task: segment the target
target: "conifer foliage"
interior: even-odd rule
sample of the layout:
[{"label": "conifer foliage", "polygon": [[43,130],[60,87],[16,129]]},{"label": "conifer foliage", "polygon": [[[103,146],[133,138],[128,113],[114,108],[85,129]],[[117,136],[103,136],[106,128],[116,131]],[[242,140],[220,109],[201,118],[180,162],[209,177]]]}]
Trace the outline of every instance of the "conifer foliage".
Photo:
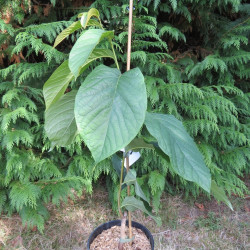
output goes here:
[{"label": "conifer foliage", "polygon": [[[192,0],[172,1],[160,0],[134,0],[134,20],[131,61],[131,67],[139,67],[144,75],[149,98],[148,109],[166,114],[171,114],[181,120],[201,151],[214,180],[230,194],[235,193],[242,195],[247,189],[240,178],[249,173],[250,153],[249,147],[250,123],[249,99],[250,55],[249,37],[250,31],[250,6],[247,1],[233,0],[210,1]],[[78,21],[78,14],[89,9],[90,5],[100,10],[101,18],[105,29],[114,31],[114,44],[120,64],[121,71],[125,71],[128,15],[128,2],[123,0],[69,1],[43,0],[9,0],[0,2],[0,139],[1,143],[0,152],[1,167],[0,174],[0,212],[11,213],[17,211],[21,216],[25,224],[43,230],[44,222],[48,216],[45,204],[51,201],[58,206],[61,201],[67,201],[68,196],[74,197],[73,189],[80,193],[83,187],[91,192],[92,182],[97,180],[101,173],[108,174],[107,181],[112,202],[116,205],[117,186],[111,184],[118,180],[109,160],[102,161],[92,173],[91,169],[94,163],[80,138],[76,136],[74,144],[63,148],[55,148],[49,153],[51,145],[44,131],[44,112],[45,108],[41,93],[41,87],[55,69],[65,61],[72,46],[83,30],[78,30],[65,39],[58,46],[53,47],[56,37],[62,30]],[[136,164],[137,171],[143,190],[152,201],[157,210],[160,205],[160,196],[165,189],[171,192],[177,188],[185,190],[186,194],[198,195],[201,191],[195,184],[186,181],[177,175],[167,159],[156,157],[155,153],[149,150],[143,150],[141,159]],[[77,88],[91,68],[75,81],[73,77],[66,91]],[[141,132],[141,137],[150,140],[145,128]],[[113,60],[104,59],[104,64],[112,66]],[[100,49],[105,48],[105,41]]]},{"label": "conifer foliage", "polygon": [[[36,9],[29,10],[31,1],[26,1],[21,8],[18,1],[7,1],[1,9],[5,11],[1,14],[1,31],[0,35],[1,43],[0,97],[0,140],[1,144],[0,151],[1,168],[0,173],[0,213],[9,213],[18,212],[23,220],[23,224],[32,228],[36,226],[39,231],[43,231],[45,220],[50,216],[45,205],[50,202],[58,206],[63,202],[67,202],[69,198],[74,200],[84,189],[88,192],[92,191],[92,180],[96,180],[102,172],[110,173],[104,162],[98,165],[94,173],[89,168],[94,165],[88,153],[84,148],[80,139],[76,137],[74,145],[65,149],[54,148],[53,153],[49,153],[50,143],[44,132],[44,113],[45,107],[41,87],[48,75],[54,67],[63,61],[66,54],[55,49],[52,44],[55,38],[65,27],[72,23],[63,21],[50,23],[34,24],[38,19]],[[23,14],[21,21],[14,19],[18,16],[17,12]],[[4,13],[10,13],[10,17],[5,17]],[[33,19],[32,24],[24,25]],[[27,20],[24,18],[28,15]]]},{"label": "conifer foliage", "polygon": [[[134,9],[134,29],[132,47],[132,64],[141,68],[146,78],[147,89],[152,110],[173,115],[184,122],[186,128],[196,141],[212,174],[212,178],[229,193],[236,193],[242,196],[246,188],[244,184],[239,177],[249,172],[249,85],[249,42],[249,5],[243,1],[170,1],[143,0],[135,2]],[[143,178],[148,184],[148,193],[153,192],[151,175],[153,170],[164,177],[162,182],[156,180],[154,190],[158,190],[158,197],[163,190],[164,185],[172,193],[172,184],[196,196],[200,192],[197,186],[187,182],[175,175],[172,166],[163,159],[159,161],[151,151],[143,152],[142,160],[137,163],[137,171],[141,171]],[[107,23],[114,29],[119,26],[117,33],[116,40],[121,51],[126,51],[126,30],[128,6],[121,0],[122,10],[113,1],[98,0],[92,5],[96,7],[106,6],[103,18],[107,18]],[[125,61],[127,56],[120,54],[121,58]]]}]

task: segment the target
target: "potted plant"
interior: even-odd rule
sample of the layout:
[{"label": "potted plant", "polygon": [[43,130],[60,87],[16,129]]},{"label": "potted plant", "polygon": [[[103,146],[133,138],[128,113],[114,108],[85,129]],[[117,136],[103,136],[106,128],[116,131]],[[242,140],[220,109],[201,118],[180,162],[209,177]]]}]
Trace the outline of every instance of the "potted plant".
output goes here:
[{"label": "potted plant", "polygon": [[[133,241],[132,227],[141,228],[149,239],[152,250],[154,246],[153,239],[149,231],[137,223],[131,221],[131,212],[137,209],[141,210],[152,217],[160,225],[160,218],[152,215],[147,208],[149,201],[144,194],[136,179],[136,172],[130,168],[129,159],[129,152],[143,148],[155,150],[162,156],[169,159],[176,172],[184,178],[197,184],[210,194],[211,188],[218,199],[230,204],[221,188],[217,187],[216,182],[211,182],[211,175],[203,160],[202,156],[193,140],[186,132],[181,122],[171,115],[153,113],[147,112],[147,93],[143,75],[139,68],[130,69],[131,34],[133,1],[130,0],[129,19],[127,70],[124,74],[120,71],[112,40],[115,32],[104,30],[100,18],[98,10],[92,8],[88,12],[79,14],[80,20],[74,23],[60,33],[55,42],[54,47],[73,32],[79,29],[85,29],[70,51],[69,59],[65,61],[57,68],[44,85],[43,92],[46,106],[45,117],[45,130],[53,145],[66,146],[73,142],[76,135],[80,134],[90,151],[96,163],[112,156],[113,165],[120,174],[120,182],[118,200],[118,207],[121,220],[106,223],[93,232],[88,242],[88,248],[97,235],[115,225],[119,225],[121,230],[120,236],[119,249],[123,249],[125,243]],[[78,90],[66,91],[70,82],[75,79],[94,61],[105,56],[113,59],[117,68],[113,68],[102,65],[97,66],[85,79]],[[137,136],[143,125],[152,136],[153,141],[147,142]],[[109,41],[110,49],[99,47],[103,40]],[[121,191],[123,187],[127,188],[127,196],[121,202]],[[122,161],[117,157],[116,152],[123,149]],[[127,220],[130,234],[125,235],[125,226]],[[129,191],[132,184],[134,188],[134,195]],[[85,30],[88,26],[90,29]]]}]

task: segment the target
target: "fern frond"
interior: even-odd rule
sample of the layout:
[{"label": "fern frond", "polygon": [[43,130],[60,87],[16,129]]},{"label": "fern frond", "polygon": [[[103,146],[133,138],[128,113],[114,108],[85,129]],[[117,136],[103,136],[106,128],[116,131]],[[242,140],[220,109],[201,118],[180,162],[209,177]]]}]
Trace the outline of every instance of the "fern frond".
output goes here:
[{"label": "fern frond", "polygon": [[196,64],[193,68],[188,75],[189,79],[190,78],[194,76],[200,75],[205,71],[213,69],[213,71],[214,69],[217,73],[218,71],[223,73],[224,72],[228,69],[227,68],[225,57],[223,60],[219,58],[215,55],[208,55],[203,61]]},{"label": "fern frond", "polygon": [[13,82],[7,81],[9,82],[1,82],[0,87],[0,93],[3,93],[13,88],[14,86]]},{"label": "fern frond", "polygon": [[164,24],[164,25],[159,31],[159,36],[162,37],[166,34],[167,34],[177,41],[180,40],[184,40],[182,41],[186,42],[186,38],[184,34],[178,29],[174,27],[169,24]]},{"label": "fern frond", "polygon": [[12,111],[10,110],[7,111],[3,117],[1,128],[4,131],[6,131],[9,127],[11,123],[15,124],[18,118],[27,119],[25,120],[29,122],[28,123],[34,122],[37,124],[39,124],[39,121],[37,115],[33,113],[28,111],[23,107],[20,107]]},{"label": "fern frond", "polygon": [[193,85],[194,84],[182,83],[171,83],[173,84],[162,85],[161,88],[165,90],[170,95],[173,100],[177,100],[178,101],[182,99],[183,99],[187,100],[191,95],[194,98],[204,99],[204,95],[202,91],[198,88]]},{"label": "fern frond", "polygon": [[181,103],[180,105],[183,110],[187,113],[190,118],[195,119],[203,119],[208,120],[214,123],[217,123],[217,117],[213,110],[212,109],[206,105],[197,104],[193,104],[189,105],[184,103]]},{"label": "fern frond", "polygon": [[188,21],[190,23],[192,19],[192,16],[187,6],[181,5],[179,5],[177,9],[176,8],[175,13],[179,15],[183,15]]},{"label": "fern frond", "polygon": [[134,51],[136,52],[132,52],[131,55],[131,61],[137,61],[138,63],[138,59],[143,65],[145,64],[147,60],[147,56],[145,52],[143,51]]},{"label": "fern frond", "polygon": [[10,36],[14,36],[15,30],[12,26],[11,24],[7,24],[3,21],[5,20],[0,19],[0,31],[5,32],[7,32]]},{"label": "fern frond", "polygon": [[224,57],[223,60],[228,66],[236,66],[240,64],[245,64],[249,62],[250,60],[250,52],[245,51],[241,50],[239,50],[232,56]]},{"label": "fern frond", "polygon": [[14,48],[12,52],[12,54],[17,54],[21,52],[24,48],[28,48],[28,54],[30,54],[33,52],[35,52],[37,56],[39,53],[43,54],[46,60],[47,60],[49,64],[53,58],[57,63],[59,63],[67,58],[67,57],[64,53],[60,52],[53,47],[47,44],[43,43],[42,39],[38,39],[34,36],[26,32],[20,32],[16,37],[16,44],[17,44]]},{"label": "fern frond", "polygon": [[53,42],[59,33],[71,24],[74,22],[70,21],[59,21],[60,22],[41,23],[43,24],[35,25],[29,25],[29,26],[25,28],[28,33],[35,36],[42,38],[43,37],[47,39],[50,43],[54,43]]},{"label": "fern frond", "polygon": [[183,123],[183,124],[189,133],[190,135],[194,137],[198,135],[198,133],[202,134],[207,140],[209,138],[207,137],[213,133],[218,132],[219,132],[219,128],[217,124],[217,123],[205,119],[193,120],[189,119],[191,120],[185,120]]},{"label": "fern frond", "polygon": [[41,189],[37,186],[30,183],[13,182],[10,193],[11,203],[11,205],[17,209],[17,211],[20,211],[24,206],[28,206],[31,208],[36,208],[37,206],[37,200],[41,195]]},{"label": "fern frond", "polygon": [[154,9],[156,10],[160,4],[161,2],[161,0],[154,0]]},{"label": "fern frond", "polygon": [[149,175],[149,177],[148,184],[150,188],[153,195],[157,193],[159,190],[162,191],[164,190],[165,182],[165,177],[162,175],[157,171],[152,171]]},{"label": "fern frond", "polygon": [[32,208],[28,206],[24,206],[20,211],[20,215],[22,219],[23,226],[27,226],[32,229],[35,225],[39,231],[43,233],[45,221],[46,220],[49,218],[49,214],[47,209],[45,208],[43,204],[38,204],[40,205],[36,207],[38,208]]},{"label": "fern frond", "polygon": [[5,135],[3,137],[2,143],[2,147],[7,149],[8,151],[12,151],[14,145],[19,146],[21,143],[26,146],[29,147],[32,145],[33,139],[32,135],[28,132],[24,130],[15,130],[13,131],[7,131]]},{"label": "fern frond", "polygon": [[177,0],[169,0],[172,8],[173,8],[174,12],[176,10],[177,6]]},{"label": "fern frond", "polygon": [[248,43],[248,38],[242,35],[230,35],[230,37],[226,37],[221,40],[222,45],[224,49],[227,49],[231,47],[232,46],[236,47],[237,50],[239,50],[241,45],[241,43],[247,45]]}]

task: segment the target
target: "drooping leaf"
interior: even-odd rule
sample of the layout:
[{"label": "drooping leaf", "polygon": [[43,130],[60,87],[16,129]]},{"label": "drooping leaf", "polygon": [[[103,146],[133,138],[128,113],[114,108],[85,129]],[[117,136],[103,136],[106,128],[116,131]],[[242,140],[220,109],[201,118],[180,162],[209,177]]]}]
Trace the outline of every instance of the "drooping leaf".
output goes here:
[{"label": "drooping leaf", "polygon": [[211,181],[211,177],[209,169],[205,165],[203,158],[196,145],[192,138],[188,134],[184,128],[181,122],[171,115],[158,114],[148,113],[147,111],[146,115],[145,124],[150,134],[156,138],[162,151],[170,157],[170,161],[176,173],[183,177],[185,179],[196,183],[209,193],[210,191]]},{"label": "drooping leaf", "polygon": [[124,180],[124,183],[128,185],[131,185],[135,183],[136,181],[136,173],[134,169],[130,169],[127,174]]},{"label": "drooping leaf", "polygon": [[159,156],[160,156],[166,161],[169,163],[170,163],[170,159],[169,156],[164,153],[159,146],[158,143],[153,143],[154,147],[155,150],[158,155]]},{"label": "drooping leaf", "polygon": [[132,212],[138,209],[149,215],[152,219],[154,219],[158,226],[162,225],[161,224],[161,218],[157,216],[153,216],[145,207],[142,201],[139,200],[132,196],[126,196],[121,205],[121,208],[125,207],[124,208],[127,210]]},{"label": "drooping leaf", "polygon": [[125,152],[131,151],[135,151],[143,148],[152,149],[154,149],[154,146],[152,144],[146,143],[143,139],[139,138],[136,138],[130,142],[125,148]]},{"label": "drooping leaf", "polygon": [[136,179],[136,173],[134,169],[130,169],[126,175],[126,176],[123,183],[128,185],[132,185],[132,183],[135,187],[135,192],[137,196],[138,196],[149,203],[149,201],[142,190]]},{"label": "drooping leaf", "polygon": [[48,137],[52,142],[54,144],[64,147],[72,143],[73,140],[77,133],[77,129],[74,114],[74,108],[75,98],[77,91],[71,91],[63,96],[48,109],[45,112],[45,130]]},{"label": "drooping leaf", "polygon": [[69,84],[73,79],[73,75],[70,70],[68,66],[68,60],[64,62],[53,72],[53,73],[44,85],[43,90],[44,100],[45,98],[46,109],[47,109],[61,97],[62,97]]},{"label": "drooping leaf", "polygon": [[89,19],[87,26],[95,26],[101,28],[102,28],[102,25],[100,24],[101,23],[96,20],[91,19],[90,21]]},{"label": "drooping leaf", "polygon": [[136,181],[134,185],[135,185],[135,191],[136,195],[143,199],[145,201],[149,204],[149,200],[145,195],[138,182]]},{"label": "drooping leaf", "polygon": [[220,201],[225,203],[232,211],[234,211],[231,203],[226,195],[224,190],[222,189],[224,188],[219,187],[214,180],[212,180],[211,185],[211,193],[215,198],[216,200],[220,202]]},{"label": "drooping leaf", "polygon": [[100,58],[107,57],[114,59],[114,55],[112,51],[108,49],[101,49],[95,48],[97,49],[94,49],[92,53],[85,63],[80,67],[80,71],[79,76],[85,69],[89,68],[88,67],[91,63],[92,62]]},{"label": "drooping leaf", "polygon": [[99,29],[90,29],[80,36],[74,45],[69,55],[69,67],[74,76],[77,77],[79,73],[80,69],[87,61],[89,57],[100,41],[106,38],[112,39],[114,35],[114,31],[106,31]]},{"label": "drooping leaf", "polygon": [[144,121],[147,104],[146,90],[143,76],[141,72],[138,68],[133,69],[123,74],[119,70],[102,65],[100,65],[91,72],[85,80],[77,93],[75,107],[75,114],[77,126],[80,133],[86,144],[89,148],[96,162],[99,162],[127,145],[136,135],[139,131]]},{"label": "drooping leaf", "polygon": [[75,21],[77,22],[72,23],[70,26],[65,29],[57,36],[55,41],[54,43],[54,47],[55,47],[71,34],[82,27],[80,21]]},{"label": "drooping leaf", "polygon": [[80,22],[82,27],[85,28],[86,28],[85,25],[88,13],[87,12],[83,12],[85,13],[82,13]]},{"label": "drooping leaf", "polygon": [[91,8],[87,13],[83,13],[83,14],[81,18],[81,24],[83,28],[87,28],[85,27],[89,24],[88,23],[93,16],[99,19],[100,17],[99,11],[97,9],[93,8]]}]

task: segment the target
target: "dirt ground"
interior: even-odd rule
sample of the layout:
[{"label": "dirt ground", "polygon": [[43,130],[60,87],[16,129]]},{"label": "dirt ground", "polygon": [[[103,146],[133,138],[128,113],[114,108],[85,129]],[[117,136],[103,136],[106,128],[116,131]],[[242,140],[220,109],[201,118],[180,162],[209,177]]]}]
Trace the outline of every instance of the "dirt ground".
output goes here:
[{"label": "dirt ground", "polygon": [[[153,220],[139,212],[133,213],[133,220],[141,223],[149,229],[154,237],[156,250],[181,249],[250,249],[249,238],[250,231],[249,227],[250,217],[250,201],[249,197],[244,198],[234,197],[231,200],[235,211],[232,211],[223,204],[219,204],[214,200],[207,200],[201,197],[197,201],[192,200],[184,201],[181,195],[177,196],[172,196],[165,194],[161,200],[161,206],[160,213],[163,223],[161,227],[157,227]],[[12,217],[2,216],[0,219],[0,249],[32,249],[36,250],[45,249],[73,249],[71,250],[85,249],[88,238],[93,229],[99,225],[110,220],[117,219],[117,215],[112,211],[111,206],[108,200],[108,193],[98,187],[92,195],[84,195],[74,202],[71,201],[67,204],[61,205],[59,208],[52,205],[48,206],[51,213],[50,219],[46,222],[44,234],[39,233],[35,229],[31,230],[23,228],[19,215],[13,215]]]}]

